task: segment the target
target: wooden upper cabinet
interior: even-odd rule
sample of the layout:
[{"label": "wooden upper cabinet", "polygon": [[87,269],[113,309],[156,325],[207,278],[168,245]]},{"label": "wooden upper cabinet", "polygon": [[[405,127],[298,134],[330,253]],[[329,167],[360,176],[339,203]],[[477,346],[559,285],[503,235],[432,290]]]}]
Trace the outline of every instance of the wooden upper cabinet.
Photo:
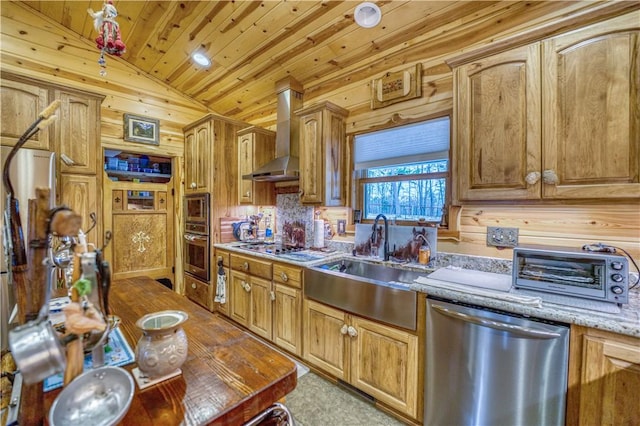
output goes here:
[{"label": "wooden upper cabinet", "polygon": [[56,123],[57,137],[57,152],[61,160],[66,156],[70,161],[58,161],[61,173],[75,173],[93,175],[97,174],[98,164],[102,165],[102,159],[98,155],[100,144],[100,108],[103,97],[84,93],[61,90],[55,90],[55,97],[61,100],[61,105],[58,112],[59,118]]},{"label": "wooden upper cabinet", "polygon": [[211,152],[213,139],[211,132],[211,125],[209,121],[199,123],[192,127],[185,129],[185,193],[191,193],[206,192],[210,191],[209,184],[211,173]]},{"label": "wooden upper cabinet", "polygon": [[102,240],[101,230],[102,226],[101,202],[102,202],[102,189],[97,177],[93,176],[78,174],[69,174],[63,173],[60,177],[60,185],[59,200],[58,204],[66,205],[82,218],[82,224],[81,229],[87,231],[92,225],[90,218],[91,213],[95,213],[97,221],[96,227],[92,231],[87,234],[87,242],[92,243],[97,247],[100,247]]},{"label": "wooden upper cabinet", "polygon": [[541,138],[540,117],[540,44],[533,44],[469,63],[455,70],[457,111],[456,131],[458,146],[458,168],[459,198],[463,200],[486,199],[515,199],[538,198],[540,193],[540,182],[529,184],[525,181],[526,173],[539,171]]},{"label": "wooden upper cabinet", "polygon": [[584,28],[543,42],[543,141],[543,169],[552,176],[557,176],[557,181],[543,185],[543,198],[597,198],[640,197],[640,11]]},{"label": "wooden upper cabinet", "polygon": [[330,206],[343,206],[346,202],[347,169],[346,125],[345,120],[348,114],[347,110],[329,102],[324,102],[295,112],[300,117],[300,144],[299,148],[300,162],[300,180],[299,184],[301,192],[300,198],[302,203]]},{"label": "wooden upper cabinet", "polygon": [[271,205],[275,204],[274,184],[270,182],[255,182],[251,180],[243,179],[243,176],[249,174],[269,161],[275,158],[275,133],[271,131],[254,126],[238,131],[238,201],[242,204],[248,204]]},{"label": "wooden upper cabinet", "polygon": [[640,198],[640,44],[640,12],[634,12],[537,43],[478,59],[466,59],[461,65],[454,59],[456,118],[455,129],[458,175],[458,199],[463,200],[575,199]]},{"label": "wooden upper cabinet", "polygon": [[[39,114],[49,105],[49,90],[45,87],[34,82],[18,80],[13,80],[14,76],[3,73],[0,85],[1,117],[2,126],[0,135],[2,145],[15,145],[22,134],[35,122]],[[51,126],[40,131],[25,143],[24,148],[51,150],[50,139]]]}]

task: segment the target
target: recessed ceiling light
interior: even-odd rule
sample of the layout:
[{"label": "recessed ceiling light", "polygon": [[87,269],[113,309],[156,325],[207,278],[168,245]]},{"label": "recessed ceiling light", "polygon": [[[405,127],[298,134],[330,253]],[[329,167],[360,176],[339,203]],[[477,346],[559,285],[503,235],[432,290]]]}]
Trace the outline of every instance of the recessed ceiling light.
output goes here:
[{"label": "recessed ceiling light", "polygon": [[205,67],[207,67],[211,65],[211,61],[207,56],[202,53],[198,52],[197,52],[192,55],[193,60],[199,65]]},{"label": "recessed ceiling light", "polygon": [[377,26],[381,19],[381,12],[379,8],[376,4],[369,2],[363,2],[356,7],[354,13],[354,18],[356,23],[362,27],[367,28],[371,28]]}]

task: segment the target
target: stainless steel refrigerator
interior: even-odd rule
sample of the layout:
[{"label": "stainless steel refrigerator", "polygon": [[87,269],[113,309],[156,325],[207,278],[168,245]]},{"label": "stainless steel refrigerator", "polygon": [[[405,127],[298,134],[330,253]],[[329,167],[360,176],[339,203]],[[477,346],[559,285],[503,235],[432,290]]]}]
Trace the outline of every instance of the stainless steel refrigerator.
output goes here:
[{"label": "stainless steel refrigerator", "polygon": [[[25,238],[27,238],[27,224],[28,200],[36,197],[35,188],[47,188],[51,190],[50,206],[53,207],[55,203],[55,154],[47,151],[21,148],[11,162],[10,173],[11,181],[14,191],[14,196],[19,202],[21,222]],[[13,291],[8,281],[8,268],[4,245],[4,235],[0,240],[0,322],[1,350],[8,349],[8,323],[15,304]],[[1,189],[0,206],[3,212],[0,216],[0,222],[4,233],[4,215],[7,195],[4,185],[0,183]],[[1,157],[2,171],[12,147],[1,146]]]}]

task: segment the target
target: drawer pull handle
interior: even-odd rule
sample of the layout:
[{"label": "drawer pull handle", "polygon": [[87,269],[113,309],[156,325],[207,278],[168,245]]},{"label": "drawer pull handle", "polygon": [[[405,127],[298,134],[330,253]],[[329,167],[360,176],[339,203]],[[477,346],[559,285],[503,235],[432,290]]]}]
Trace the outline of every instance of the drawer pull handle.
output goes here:
[{"label": "drawer pull handle", "polygon": [[244,271],[248,271],[249,270],[249,266],[248,262],[244,262],[242,267]]},{"label": "drawer pull handle", "polygon": [[288,277],[286,273],[284,272],[282,272],[280,276],[283,282],[287,282],[289,278]]}]

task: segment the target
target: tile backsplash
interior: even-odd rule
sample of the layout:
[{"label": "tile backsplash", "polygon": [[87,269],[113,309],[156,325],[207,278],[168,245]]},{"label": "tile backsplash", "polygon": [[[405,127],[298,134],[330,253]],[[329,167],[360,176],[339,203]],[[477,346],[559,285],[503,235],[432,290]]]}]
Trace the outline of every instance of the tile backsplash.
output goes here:
[{"label": "tile backsplash", "polygon": [[301,247],[311,247],[313,240],[313,231],[314,209],[312,206],[301,205],[299,193],[287,193],[285,194],[277,194],[276,199],[277,216],[276,231],[282,238],[282,243],[294,245]]},{"label": "tile backsplash", "polygon": [[[425,244],[422,236],[427,239],[431,250],[432,259],[436,257],[437,249],[437,228],[428,227],[412,226],[389,225],[389,249],[391,257],[396,260],[417,263],[419,247]],[[355,233],[355,250],[357,255],[373,256],[383,259],[384,235],[384,223],[379,223],[376,230],[378,244],[372,247],[371,238],[373,231],[373,225],[367,224],[356,224]]]}]

